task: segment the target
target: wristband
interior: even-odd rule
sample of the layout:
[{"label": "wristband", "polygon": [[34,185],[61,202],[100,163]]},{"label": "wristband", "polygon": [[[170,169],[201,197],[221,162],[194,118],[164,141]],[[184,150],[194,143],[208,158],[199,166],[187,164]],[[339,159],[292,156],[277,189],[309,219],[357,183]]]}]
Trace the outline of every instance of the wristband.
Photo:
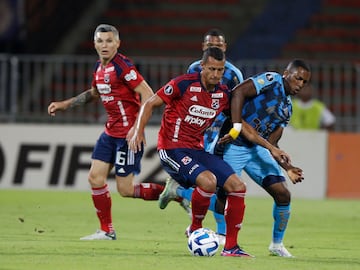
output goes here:
[{"label": "wristband", "polygon": [[233,128],[239,132],[239,134],[242,128],[242,123],[233,123]]},{"label": "wristband", "polygon": [[237,130],[233,127],[234,128],[231,128],[228,134],[235,140],[239,135],[240,133],[241,132]]}]

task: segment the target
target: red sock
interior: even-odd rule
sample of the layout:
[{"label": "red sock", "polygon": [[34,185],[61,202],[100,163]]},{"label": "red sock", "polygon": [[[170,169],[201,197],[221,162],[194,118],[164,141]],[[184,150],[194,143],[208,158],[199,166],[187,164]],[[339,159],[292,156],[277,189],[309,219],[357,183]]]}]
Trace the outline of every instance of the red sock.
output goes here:
[{"label": "red sock", "polygon": [[192,199],[191,203],[192,207],[192,223],[190,228],[191,232],[202,227],[202,222],[207,212],[208,208],[210,204],[210,197],[214,194],[212,193],[206,192],[200,188],[196,187],[193,192],[192,195]]},{"label": "red sock", "polygon": [[101,228],[101,230],[108,232],[110,232],[114,230],[113,228],[111,210],[112,203],[110,193],[107,185],[106,183],[103,187],[97,188],[92,188],[92,197],[94,205],[95,206],[97,215],[100,222]]},{"label": "red sock", "polygon": [[237,245],[238,232],[240,230],[244,215],[245,209],[245,192],[232,192],[228,194],[227,199],[225,211],[226,229],[226,242],[224,248],[226,249],[230,249]]},{"label": "red sock", "polygon": [[141,198],[145,200],[158,200],[159,196],[164,189],[164,186],[160,185],[161,184],[149,183],[141,183],[139,184],[135,184],[134,187],[134,198]]}]

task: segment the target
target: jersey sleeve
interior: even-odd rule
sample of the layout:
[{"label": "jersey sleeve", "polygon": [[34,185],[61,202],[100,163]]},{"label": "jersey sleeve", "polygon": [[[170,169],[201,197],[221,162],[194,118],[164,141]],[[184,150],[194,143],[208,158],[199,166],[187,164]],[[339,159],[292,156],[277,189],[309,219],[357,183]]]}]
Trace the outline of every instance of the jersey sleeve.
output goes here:
[{"label": "jersey sleeve", "polygon": [[123,71],[121,75],[120,75],[122,78],[125,84],[131,89],[135,89],[144,79],[140,73],[139,73],[135,67],[136,66],[131,66],[124,70]]},{"label": "jersey sleeve", "polygon": [[272,85],[275,83],[280,82],[282,83],[282,77],[280,74],[273,72],[265,72],[267,73],[262,73],[249,78],[253,81],[253,82],[256,89],[257,93],[258,94],[265,91]]},{"label": "jersey sleeve", "polygon": [[175,82],[175,80],[171,80],[157,91],[156,94],[167,104],[171,103],[172,101],[173,100],[178,98],[179,96],[180,98],[180,92]]}]

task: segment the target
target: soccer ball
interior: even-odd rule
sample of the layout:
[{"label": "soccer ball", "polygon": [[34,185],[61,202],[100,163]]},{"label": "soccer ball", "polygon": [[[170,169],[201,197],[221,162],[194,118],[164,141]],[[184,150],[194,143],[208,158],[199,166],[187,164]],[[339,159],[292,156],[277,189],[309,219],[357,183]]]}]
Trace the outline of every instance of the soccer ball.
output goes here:
[{"label": "soccer ball", "polygon": [[188,239],[188,248],[190,252],[193,256],[214,256],[216,253],[219,247],[219,240],[215,232],[210,229],[206,228],[201,228],[196,230],[192,233]]}]

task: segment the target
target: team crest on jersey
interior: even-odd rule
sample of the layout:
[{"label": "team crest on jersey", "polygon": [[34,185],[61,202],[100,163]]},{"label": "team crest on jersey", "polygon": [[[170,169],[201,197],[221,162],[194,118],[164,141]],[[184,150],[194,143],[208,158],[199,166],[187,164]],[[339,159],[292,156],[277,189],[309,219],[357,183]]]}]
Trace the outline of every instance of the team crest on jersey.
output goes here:
[{"label": "team crest on jersey", "polygon": [[110,74],[105,74],[104,77],[104,81],[105,83],[109,83],[110,81]]},{"label": "team crest on jersey", "polygon": [[190,92],[201,92],[201,87],[199,87],[191,86],[190,88]]},{"label": "team crest on jersey", "polygon": [[173,93],[173,89],[172,85],[168,84],[169,85],[166,85],[164,89],[164,93],[167,95],[171,95]]},{"label": "team crest on jersey", "polygon": [[181,161],[184,165],[185,165],[189,164],[192,160],[192,158],[188,156],[186,156],[182,158]]},{"label": "team crest on jersey", "polygon": [[137,73],[133,70],[132,70],[127,74],[126,74],[124,78],[125,78],[126,81],[136,80],[137,78]]},{"label": "team crest on jersey", "polygon": [[274,78],[272,74],[268,73],[265,75],[267,80],[271,82]]},{"label": "team crest on jersey", "polygon": [[212,102],[211,107],[216,110],[219,109],[220,105],[219,99],[212,99]]}]

